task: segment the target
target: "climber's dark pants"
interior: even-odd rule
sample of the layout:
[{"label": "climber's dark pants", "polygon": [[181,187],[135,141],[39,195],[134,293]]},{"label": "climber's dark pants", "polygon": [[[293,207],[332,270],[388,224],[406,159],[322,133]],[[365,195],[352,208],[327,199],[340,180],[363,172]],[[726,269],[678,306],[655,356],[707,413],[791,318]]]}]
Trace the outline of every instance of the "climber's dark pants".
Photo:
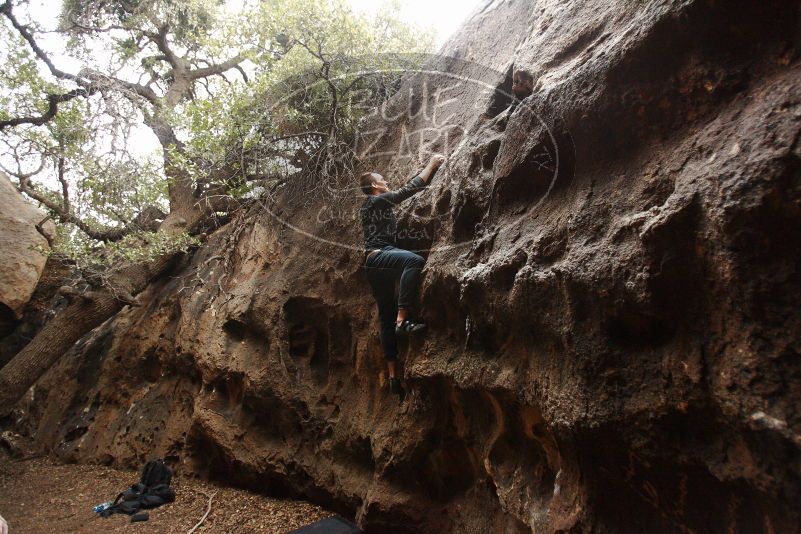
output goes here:
[{"label": "climber's dark pants", "polygon": [[[386,360],[396,360],[398,352],[395,328],[398,307],[406,310],[410,319],[416,304],[417,294],[422,268],[425,262],[424,258],[409,251],[387,245],[367,258],[364,269],[378,307],[380,323],[380,335]],[[395,283],[400,280],[397,306],[395,299]]]}]

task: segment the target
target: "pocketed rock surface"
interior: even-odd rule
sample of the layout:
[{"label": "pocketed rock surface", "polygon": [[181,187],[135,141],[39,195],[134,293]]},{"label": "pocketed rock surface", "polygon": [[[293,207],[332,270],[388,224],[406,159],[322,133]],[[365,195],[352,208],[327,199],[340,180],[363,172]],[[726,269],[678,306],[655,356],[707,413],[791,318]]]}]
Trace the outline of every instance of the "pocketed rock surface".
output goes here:
[{"label": "pocketed rock surface", "polygon": [[332,514],[316,506],[300,501],[273,499],[245,491],[223,487],[194,479],[176,476],[171,485],[176,490],[176,501],[148,511],[149,521],[131,523],[129,516],[116,514],[104,519],[91,510],[95,505],[113,499],[122,491],[139,479],[139,473],[132,470],[121,470],[95,465],[64,465],[46,458],[23,460],[12,460],[0,452],[0,512],[9,524],[9,532],[16,534],[82,533],[89,534],[100,532],[113,533],[147,532],[172,533],[186,532],[196,525],[206,512],[211,497],[211,511],[195,533],[265,533],[282,534]]},{"label": "pocketed rock surface", "polygon": [[[364,163],[399,184],[421,166],[416,153],[444,152],[450,157],[429,188],[400,209],[411,243],[428,257],[420,296],[429,334],[401,346],[407,397],[400,403],[386,389],[375,306],[360,268],[360,228],[356,216],[319,218],[325,205],[252,207],[211,235],[205,245],[141,295],[142,307],[128,308],[84,339],[37,383],[19,407],[15,428],[63,460],[132,467],[153,456],[173,456],[187,473],[283,495],[300,496],[352,517],[368,532],[766,532],[798,532],[801,496],[801,275],[801,58],[799,2],[485,1],[442,52],[448,56],[408,79],[384,112],[365,124]],[[535,76],[535,93],[511,113],[505,112],[513,65],[528,67]],[[445,96],[426,89],[449,87],[466,76],[482,83],[454,85]],[[355,213],[360,199],[350,199],[336,213]]]}]

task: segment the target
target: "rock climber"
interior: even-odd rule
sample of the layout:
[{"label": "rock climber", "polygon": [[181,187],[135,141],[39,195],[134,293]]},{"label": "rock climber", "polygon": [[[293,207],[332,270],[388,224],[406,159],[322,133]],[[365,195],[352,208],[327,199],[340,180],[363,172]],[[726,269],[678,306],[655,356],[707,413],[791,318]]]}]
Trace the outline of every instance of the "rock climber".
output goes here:
[{"label": "rock climber", "polygon": [[488,128],[501,132],[506,129],[509,119],[521,102],[533,93],[534,79],[530,71],[522,68],[514,69],[512,83],[512,97],[511,102],[507,108],[492,119],[488,124]]},{"label": "rock climber", "polygon": [[[397,336],[416,334],[425,330],[426,325],[415,316],[417,295],[422,268],[425,262],[423,257],[410,251],[398,248],[396,240],[397,224],[393,208],[404,200],[423,190],[435,173],[445,160],[444,156],[437,154],[432,157],[424,169],[398,190],[390,191],[383,176],[374,172],[363,173],[360,177],[360,188],[367,197],[360,210],[365,242],[364,269],[378,307],[380,324],[380,335],[385,358],[387,362],[390,391],[401,396],[403,392],[397,373]],[[398,300],[395,299],[395,281],[399,281]]]},{"label": "rock climber", "polygon": [[524,99],[533,93],[533,87],[534,79],[532,74],[527,69],[516,69],[513,74],[512,92],[516,100],[513,104],[514,106],[519,101]]}]

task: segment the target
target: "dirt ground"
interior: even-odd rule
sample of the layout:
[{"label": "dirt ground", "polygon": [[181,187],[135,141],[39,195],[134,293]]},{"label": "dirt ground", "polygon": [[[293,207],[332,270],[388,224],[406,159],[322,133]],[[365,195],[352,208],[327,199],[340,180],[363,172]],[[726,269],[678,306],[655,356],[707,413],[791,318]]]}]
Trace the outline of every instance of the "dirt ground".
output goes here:
[{"label": "dirt ground", "polygon": [[196,480],[175,476],[172,485],[176,491],[176,502],[149,511],[150,519],[146,522],[131,523],[128,516],[116,514],[108,518],[101,518],[91,510],[93,506],[112,499],[128,486],[138,481],[139,474],[133,471],[123,471],[101,466],[73,465],[60,465],[47,458],[24,460],[11,459],[0,451],[0,514],[8,521],[10,534],[46,534],[71,532],[90,533],[185,533],[199,521],[207,509],[210,496],[214,495],[210,512],[204,523],[195,532],[206,533],[285,533],[301,526],[333,514],[307,502],[274,499],[240,490],[222,487]]}]

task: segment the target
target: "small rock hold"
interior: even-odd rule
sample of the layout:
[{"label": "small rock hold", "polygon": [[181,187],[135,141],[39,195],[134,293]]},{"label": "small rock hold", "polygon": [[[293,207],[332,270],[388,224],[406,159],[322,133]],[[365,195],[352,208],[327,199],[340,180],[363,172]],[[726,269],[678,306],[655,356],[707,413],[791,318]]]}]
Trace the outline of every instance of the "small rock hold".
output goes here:
[{"label": "small rock hold", "polygon": [[774,430],[787,430],[787,423],[784,421],[770,416],[761,411],[753,413],[748,420],[757,426]]}]

